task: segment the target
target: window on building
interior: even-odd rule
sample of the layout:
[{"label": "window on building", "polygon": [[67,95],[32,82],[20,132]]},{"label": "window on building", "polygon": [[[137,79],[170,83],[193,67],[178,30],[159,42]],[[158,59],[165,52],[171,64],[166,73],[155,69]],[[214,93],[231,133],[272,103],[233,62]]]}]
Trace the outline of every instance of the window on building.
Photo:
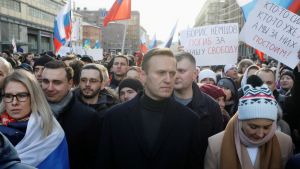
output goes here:
[{"label": "window on building", "polygon": [[3,6],[1,7],[7,8],[13,10],[17,12],[21,12],[21,7],[20,2],[18,2],[14,0],[1,0],[0,2],[0,6]]}]

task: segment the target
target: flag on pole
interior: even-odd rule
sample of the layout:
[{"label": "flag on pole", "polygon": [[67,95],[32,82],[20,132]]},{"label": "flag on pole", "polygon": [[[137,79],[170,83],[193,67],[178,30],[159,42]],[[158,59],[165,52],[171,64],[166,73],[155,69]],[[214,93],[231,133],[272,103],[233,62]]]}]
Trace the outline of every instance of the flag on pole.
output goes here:
[{"label": "flag on pole", "polygon": [[146,38],[145,33],[142,33],[141,37],[140,38],[140,47],[139,47],[141,52],[144,54],[148,51],[148,49],[146,43]]},{"label": "flag on pole", "polygon": [[84,42],[83,48],[88,49],[92,48],[90,46],[90,39],[86,39]]},{"label": "flag on pole", "polygon": [[[300,9],[300,1],[298,0],[272,0],[272,2],[289,10],[292,12],[297,13]],[[257,0],[236,0],[237,4],[241,7],[243,14],[245,22],[246,21],[249,14],[255,6],[257,2]]]},{"label": "flag on pole", "polygon": [[150,43],[148,48],[151,49],[158,47],[157,46],[156,34],[155,33]]},{"label": "flag on pole", "polygon": [[100,49],[101,47],[100,41],[98,40],[96,40],[94,49]]},{"label": "flag on pole", "polygon": [[165,45],[164,45],[166,48],[170,48],[172,43],[173,37],[175,33],[175,31],[177,27],[177,21],[173,28],[169,37]]},{"label": "flag on pole", "polygon": [[17,47],[16,42],[14,37],[13,36],[12,43],[13,49],[13,53],[17,53]]},{"label": "flag on pole", "polygon": [[294,13],[298,13],[298,12],[300,9],[300,1],[298,0],[284,0],[287,1],[293,1],[289,3],[291,4],[288,4],[288,8],[287,6],[288,10],[289,10]]},{"label": "flag on pole", "polygon": [[72,26],[71,15],[71,0],[68,0],[66,5],[63,8],[58,14],[55,19],[54,24],[54,39],[55,53],[58,53],[59,49],[68,41],[70,41],[71,35]]},{"label": "flag on pole", "polygon": [[104,19],[103,24],[104,27],[106,27],[109,22],[112,21],[117,20],[121,20],[130,19],[131,15],[131,0],[116,0],[108,13]]}]

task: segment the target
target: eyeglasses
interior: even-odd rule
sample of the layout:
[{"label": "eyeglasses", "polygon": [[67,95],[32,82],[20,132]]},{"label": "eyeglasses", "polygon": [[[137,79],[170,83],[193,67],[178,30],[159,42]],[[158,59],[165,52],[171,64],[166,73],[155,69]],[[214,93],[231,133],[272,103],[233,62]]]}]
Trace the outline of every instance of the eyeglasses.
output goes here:
[{"label": "eyeglasses", "polygon": [[10,103],[14,100],[14,96],[17,100],[17,101],[21,102],[25,102],[30,95],[31,94],[27,93],[23,92],[25,93],[17,93],[16,95],[10,94],[7,93],[3,95],[3,99],[5,103]]}]

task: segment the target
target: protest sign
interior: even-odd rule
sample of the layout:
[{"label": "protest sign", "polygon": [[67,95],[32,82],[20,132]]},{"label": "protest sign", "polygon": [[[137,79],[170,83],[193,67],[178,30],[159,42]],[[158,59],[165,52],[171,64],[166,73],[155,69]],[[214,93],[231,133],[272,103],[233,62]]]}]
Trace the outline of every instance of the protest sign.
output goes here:
[{"label": "protest sign", "polygon": [[90,56],[92,56],[95,61],[100,60],[104,59],[103,58],[103,49],[86,49],[86,54]]},{"label": "protest sign", "polygon": [[62,46],[58,53],[60,56],[64,57],[71,53],[82,55],[87,55],[92,56],[95,61],[100,60],[104,59],[103,58],[103,49],[99,48],[101,49],[84,49],[84,48],[80,46],[76,46],[72,48],[70,47]]},{"label": "protest sign", "polygon": [[180,41],[182,46],[184,46],[184,50],[190,53],[195,57],[197,66],[218,65],[233,64],[237,62],[238,48],[238,39],[239,29],[237,23],[230,23],[228,24],[222,24],[205,26],[187,29],[180,32]]},{"label": "protest sign", "polygon": [[251,13],[240,34],[240,40],[259,50],[290,67],[293,68],[296,66],[299,61],[297,56],[298,51],[300,48],[300,43],[298,43],[300,38],[300,16],[291,12],[288,10],[269,1],[258,1],[258,3]]}]

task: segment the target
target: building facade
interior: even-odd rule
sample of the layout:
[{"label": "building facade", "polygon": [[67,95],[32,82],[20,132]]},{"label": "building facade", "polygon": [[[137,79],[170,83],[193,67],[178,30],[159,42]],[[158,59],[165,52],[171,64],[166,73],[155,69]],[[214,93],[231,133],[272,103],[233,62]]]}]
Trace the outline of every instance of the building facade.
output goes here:
[{"label": "building facade", "polygon": [[103,21],[108,11],[107,10],[102,8],[96,11],[90,11],[85,8],[82,10],[79,8],[75,11],[82,15],[83,21],[99,27],[101,28],[102,34],[101,42],[104,52],[108,52],[115,53],[121,52],[123,43],[124,31],[126,26],[126,32],[124,48],[124,53],[128,54],[132,54],[133,52],[138,50],[139,45],[140,41],[140,13],[137,11],[132,11],[131,14],[131,18],[127,20],[118,21],[110,22],[107,27],[103,27]]},{"label": "building facade", "polygon": [[90,47],[93,48],[94,48],[95,44],[97,40],[101,42],[102,38],[102,33],[100,27],[92,25],[92,24],[87,23],[83,22],[83,42],[88,39],[90,40]]},{"label": "building facade", "polygon": [[63,0],[1,0],[0,3],[0,51],[12,49],[11,43],[13,38],[15,39],[18,49],[23,49],[24,52],[31,52],[40,53],[46,51],[53,50],[53,30],[54,18],[65,3]]},{"label": "building facade", "polygon": [[72,23],[72,28],[71,45],[73,47],[78,46],[82,46],[83,42],[83,20],[81,15],[76,12],[73,12]]}]

